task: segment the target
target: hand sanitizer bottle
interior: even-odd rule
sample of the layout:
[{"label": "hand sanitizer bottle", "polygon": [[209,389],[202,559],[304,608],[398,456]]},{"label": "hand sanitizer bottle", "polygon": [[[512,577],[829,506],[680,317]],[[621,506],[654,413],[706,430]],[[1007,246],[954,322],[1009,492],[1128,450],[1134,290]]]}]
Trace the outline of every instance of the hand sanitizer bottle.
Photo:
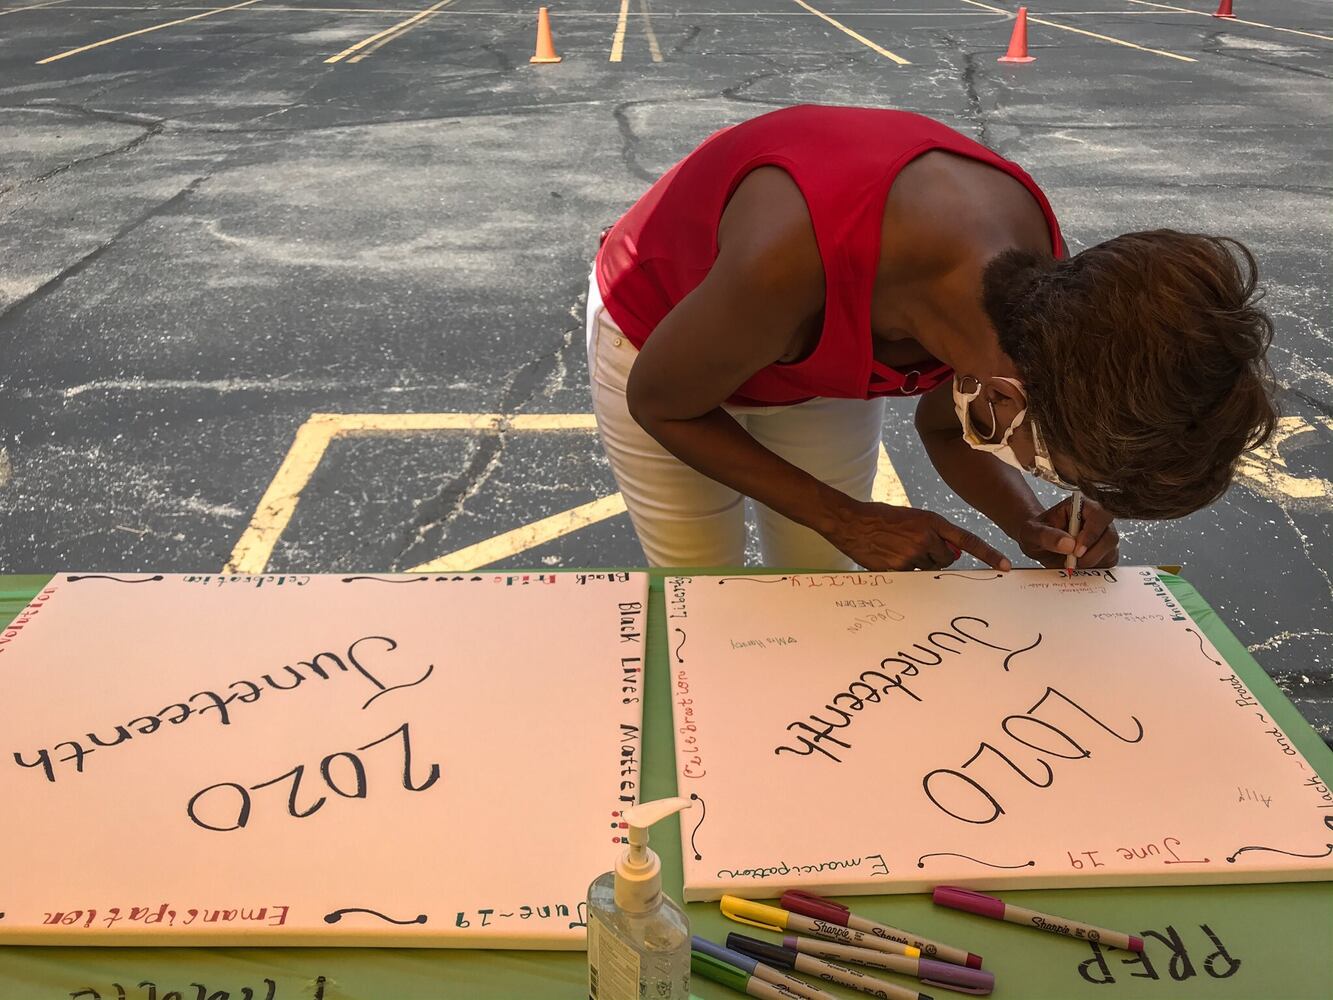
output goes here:
[{"label": "hand sanitizer bottle", "polygon": [[588,888],[588,1000],[689,1000],[691,940],[687,916],[678,905],[661,891],[660,859],[648,846],[648,828],[662,819],[692,806],[691,799],[671,798],[644,803],[626,810],[623,817],[629,826],[628,844],[614,870],[601,875]]}]

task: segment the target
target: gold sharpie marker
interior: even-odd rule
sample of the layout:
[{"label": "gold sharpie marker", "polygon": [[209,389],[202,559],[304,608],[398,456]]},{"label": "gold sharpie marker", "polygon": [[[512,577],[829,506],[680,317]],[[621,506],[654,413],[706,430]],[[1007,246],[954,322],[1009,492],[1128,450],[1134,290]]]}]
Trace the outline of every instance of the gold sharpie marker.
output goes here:
[{"label": "gold sharpie marker", "polygon": [[725,894],[720,902],[722,915],[738,922],[771,931],[799,933],[858,946],[897,956],[920,958],[920,949],[823,920],[807,917],[779,908]]}]

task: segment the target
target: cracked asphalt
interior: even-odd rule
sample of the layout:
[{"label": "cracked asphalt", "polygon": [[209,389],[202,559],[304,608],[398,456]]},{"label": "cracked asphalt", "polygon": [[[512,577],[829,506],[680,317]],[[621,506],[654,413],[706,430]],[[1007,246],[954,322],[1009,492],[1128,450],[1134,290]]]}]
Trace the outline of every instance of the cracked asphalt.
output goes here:
[{"label": "cracked asphalt", "polygon": [[[1142,46],[1134,49],[1042,24],[1029,26],[1035,64],[997,65],[1010,33],[1006,15],[957,0],[812,0],[815,7],[911,63],[901,67],[789,0],[633,0],[620,63],[608,62],[620,3],[580,0],[551,9],[561,65],[532,67],[533,8],[500,0],[458,0],[352,63],[323,60],[425,8],[425,0],[265,0],[37,65],[37,59],[210,9],[208,3],[66,0],[25,10],[26,0],[6,0],[0,21],[0,570],[218,570],[228,559],[303,422],[313,413],[587,413],[581,311],[596,236],[661,172],[716,128],[791,102],[864,103],[933,114],[1023,164],[1047,190],[1074,250],[1127,230],[1164,226],[1236,235],[1259,255],[1279,336],[1272,352],[1287,416],[1303,421],[1280,453],[1286,479],[1245,479],[1219,505],[1178,522],[1122,524],[1124,561],[1179,564],[1325,738],[1333,737],[1333,486],[1333,388],[1330,330],[1330,40],[1202,17],[1213,0],[1182,0],[1164,7],[1124,0],[1049,0],[1033,15]],[[582,430],[529,433],[438,432],[336,439],[322,458],[267,563],[272,570],[401,570],[615,491],[593,435]],[[641,558],[624,514],[510,556],[503,566],[636,564]],[[909,406],[891,406],[884,439],[911,499],[1004,542],[937,481],[911,431]],[[1239,16],[1333,37],[1333,12],[1320,0],[1235,0]]]}]

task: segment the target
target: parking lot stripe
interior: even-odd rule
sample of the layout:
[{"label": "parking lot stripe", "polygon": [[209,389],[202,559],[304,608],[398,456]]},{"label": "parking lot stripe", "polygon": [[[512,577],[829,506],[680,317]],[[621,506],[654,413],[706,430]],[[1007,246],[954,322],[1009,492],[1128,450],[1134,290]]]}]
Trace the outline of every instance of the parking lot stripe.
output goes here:
[{"label": "parking lot stripe", "polygon": [[246,7],[259,2],[259,0],[244,0],[242,2],[225,7],[212,9],[198,14],[129,32],[56,54],[37,61],[37,66],[50,63],[119,41],[226,12]]},{"label": "parking lot stripe", "polygon": [[[293,517],[303,492],[335,438],[447,431],[504,432],[595,431],[596,419],[591,413],[548,413],[505,415],[497,413],[314,413],[298,429],[289,450],[259,502],[249,524],[234,547],[223,572],[257,574],[265,572],[273,549]],[[489,564],[619,514],[626,508],[619,492],[542,519],[447,554],[410,570],[416,572],[468,569]],[[885,447],[881,442],[872,500],[902,506],[912,505]]]},{"label": "parking lot stripe", "polygon": [[13,8],[0,9],[0,16],[3,16],[24,11],[49,7],[68,2],[68,0],[46,0],[48,2]]},{"label": "parking lot stripe", "polygon": [[[617,493],[550,516],[447,554],[439,558],[411,568],[407,572],[451,572],[472,570],[487,566],[624,512],[626,508],[622,494]],[[881,444],[872,496],[872,501],[910,507],[910,501],[885,447]]]},{"label": "parking lot stripe", "polygon": [[[428,18],[423,18],[419,20],[411,20],[398,29],[387,34],[371,45],[347,59],[347,63],[357,63],[370,56],[384,46],[423,25]],[[440,12],[436,11],[427,16],[433,16]]]},{"label": "parking lot stripe", "polygon": [[899,65],[911,65],[908,60],[883,48],[872,41],[833,18],[811,6],[803,0],[793,0],[796,4],[815,15],[884,57],[891,60]]},{"label": "parking lot stripe", "polygon": [[872,501],[904,507],[911,507],[910,500],[892,462],[885,446],[881,443],[877,464],[876,475],[872,490]]},{"label": "parking lot stripe", "polygon": [[626,508],[622,493],[616,493],[530,523],[411,568],[407,572],[443,572],[472,570],[491,565],[509,557],[625,512]]},{"label": "parking lot stripe", "polygon": [[[479,569],[627,511],[622,494],[616,493],[508,531],[411,568],[406,572],[458,572]],[[881,443],[872,500],[910,508],[910,501],[885,447]]]},{"label": "parking lot stripe", "polygon": [[[205,5],[175,4],[165,7],[161,3],[147,4],[100,4],[74,3],[69,0],[48,0],[48,2],[31,6],[0,9],[0,16],[10,13],[59,5],[62,11],[100,11],[104,12],[169,10],[174,12],[185,11],[211,11],[216,9]],[[261,7],[251,7],[246,10],[247,14],[300,13],[337,13],[379,15],[394,15],[413,14],[415,10],[405,9],[341,7],[302,7],[267,3]]]},{"label": "parking lot stripe", "polygon": [[595,430],[594,415],[585,413],[504,415],[496,413],[385,413],[353,414],[315,413],[297,431],[293,441],[223,570],[229,573],[263,573],[276,544],[294,514],[304,490],[333,439],[346,436],[394,435],[438,431],[542,431]]},{"label": "parking lot stripe", "polygon": [[1283,446],[1293,439],[1323,429],[1325,434],[1333,433],[1333,417],[1320,416],[1310,419],[1298,416],[1282,416],[1270,440],[1258,448],[1243,454],[1237,468],[1237,478],[1260,495],[1271,499],[1285,509],[1293,501],[1302,502],[1323,510],[1333,509],[1333,482],[1321,476],[1294,474],[1282,453]]},{"label": "parking lot stripe", "polygon": [[334,428],[327,415],[315,414],[299,428],[283,461],[260,501],[245,531],[234,547],[223,572],[230,573],[262,574],[265,570],[272,550],[293,516],[302,491],[317,468],[334,434]]},{"label": "parking lot stripe", "polygon": [[609,62],[621,62],[623,57],[624,42],[628,18],[629,0],[621,0],[621,5],[614,34],[609,58]]},{"label": "parking lot stripe", "polygon": [[644,23],[644,28],[649,43],[650,53],[653,62],[661,63],[663,59],[658,40],[652,25],[651,14],[648,5],[648,0],[639,0]]},{"label": "parking lot stripe", "polygon": [[[1039,18],[1029,15],[1027,21],[1083,35],[1114,44],[1180,61],[1192,63],[1198,61],[1194,58],[1163,50],[1143,46],[1117,38]],[[962,2],[998,13],[1013,17],[1013,12],[974,0],[962,0]]]},{"label": "parking lot stripe", "polygon": [[[1232,23],[1243,24],[1329,41],[1333,41],[1333,36],[1243,19],[1238,17],[1228,18]],[[1161,9],[1210,17],[1209,12],[1193,10],[1147,0],[1130,0],[1130,2]]]},{"label": "parking lot stripe", "polygon": [[325,64],[334,64],[339,62],[381,39],[384,39],[430,16],[454,0],[439,0],[439,2],[388,28],[358,42],[338,53],[324,60]]},{"label": "parking lot stripe", "polygon": [[420,21],[415,21],[397,30],[385,35],[373,44],[351,56],[346,61],[350,63],[357,63],[373,54],[381,48],[424,23],[424,19]]}]

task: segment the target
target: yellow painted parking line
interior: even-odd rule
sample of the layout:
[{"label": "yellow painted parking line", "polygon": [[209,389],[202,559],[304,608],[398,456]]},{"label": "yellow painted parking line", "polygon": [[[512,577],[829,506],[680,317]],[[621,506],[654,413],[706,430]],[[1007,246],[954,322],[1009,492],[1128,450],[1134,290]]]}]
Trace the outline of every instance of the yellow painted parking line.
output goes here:
[{"label": "yellow painted parking line", "polygon": [[245,531],[234,547],[223,572],[262,574],[265,570],[273,548],[293,516],[302,491],[315,471],[333,435],[325,415],[315,415],[299,428],[286,456],[260,501]]},{"label": "yellow painted parking line", "polygon": [[67,58],[100,47],[130,38],[230,11],[246,7],[259,2],[259,0],[243,0],[243,2],[224,7],[211,9],[201,13],[119,35],[56,54],[37,61],[39,66]]},{"label": "yellow painted parking line", "polygon": [[[539,520],[411,568],[408,572],[459,572],[479,569],[627,511],[622,494],[617,493]],[[873,501],[907,507],[912,506],[885,447],[881,444],[872,496]]]},{"label": "yellow painted parking line", "polygon": [[274,547],[293,516],[305,489],[333,439],[340,437],[405,434],[438,431],[542,431],[595,430],[596,424],[592,414],[525,414],[508,416],[496,413],[405,413],[332,414],[316,413],[300,426],[288,451],[260,501],[245,531],[237,542],[223,572],[263,574]]},{"label": "yellow painted parking line", "polygon": [[[1027,21],[1094,38],[1110,43],[1184,62],[1195,63],[1197,59],[1164,50],[1144,46],[1121,39],[1035,17],[1029,14]],[[1010,17],[1014,16],[1013,12],[974,0],[960,0],[965,3]]]},{"label": "yellow painted parking line", "polygon": [[49,7],[68,2],[68,0],[47,0],[47,2],[12,8],[0,9],[0,16],[31,10]]},{"label": "yellow painted parking line", "polygon": [[439,0],[439,2],[384,30],[368,37],[358,42],[338,53],[324,60],[325,64],[334,64],[339,62],[381,39],[391,35],[430,16],[454,0]]},{"label": "yellow painted parking line", "polygon": [[909,61],[883,48],[835,19],[811,6],[803,0],[792,0],[799,6],[837,28],[844,33],[870,48],[882,56],[891,60],[899,65],[910,65]]},{"label": "yellow painted parking line", "polygon": [[648,0],[639,0],[644,23],[645,32],[649,43],[650,53],[653,62],[660,63],[663,59],[656,34],[652,26],[651,15],[648,5]]},{"label": "yellow painted parking line", "polygon": [[381,48],[424,23],[424,19],[420,21],[414,21],[397,30],[385,35],[371,45],[349,57],[346,62],[350,64],[357,63],[373,54]]},{"label": "yellow painted parking line", "polygon": [[[550,432],[596,430],[593,414],[573,413],[504,415],[497,413],[377,413],[348,414],[315,413],[298,428],[291,445],[222,572],[230,573],[263,574],[276,544],[295,513],[302,494],[334,438],[447,431],[497,432],[504,431]],[[623,496],[617,493],[542,519],[447,554],[410,570],[416,572],[471,569],[489,564],[624,512]],[[910,507],[910,501],[885,448],[881,442],[872,500]]]},{"label": "yellow painted parking line", "polygon": [[419,19],[411,18],[401,24],[399,28],[385,35],[366,48],[347,59],[347,63],[357,63],[371,55],[384,46],[410,32],[425,23],[428,18],[440,12],[433,11]]},{"label": "yellow painted parking line", "polygon": [[[1226,20],[1239,24],[1243,24],[1329,41],[1333,41],[1333,36],[1270,24],[1235,17]],[[1211,17],[1211,13],[1161,3],[1150,0],[1128,0],[1131,2],[1166,10],[1194,14],[1202,16]]]},{"label": "yellow painted parking line", "polygon": [[1333,418],[1321,417],[1311,420],[1297,416],[1280,417],[1277,429],[1265,446],[1243,455],[1236,471],[1246,484],[1262,496],[1284,505],[1284,500],[1311,503],[1323,508],[1333,507],[1333,481],[1317,476],[1294,476],[1281,450],[1293,440],[1322,427],[1327,431],[1333,432]]},{"label": "yellow painted parking line", "polygon": [[627,511],[622,493],[616,493],[539,520],[458,550],[436,559],[411,568],[410,573],[433,572],[458,572],[482,568]]},{"label": "yellow painted parking line", "polygon": [[892,462],[885,446],[881,443],[872,495],[872,501],[906,507],[911,507],[909,498]]},{"label": "yellow painted parking line", "polygon": [[497,413],[366,413],[362,414],[314,414],[307,423],[316,423],[330,427],[334,436],[386,434],[452,430],[497,431],[503,429],[538,431],[561,430],[592,430],[597,428],[593,414],[524,414],[507,416]]},{"label": "yellow painted parking line", "polygon": [[621,62],[623,57],[624,41],[627,27],[629,6],[629,0],[621,0],[621,5],[614,34],[609,58],[609,62]]}]

